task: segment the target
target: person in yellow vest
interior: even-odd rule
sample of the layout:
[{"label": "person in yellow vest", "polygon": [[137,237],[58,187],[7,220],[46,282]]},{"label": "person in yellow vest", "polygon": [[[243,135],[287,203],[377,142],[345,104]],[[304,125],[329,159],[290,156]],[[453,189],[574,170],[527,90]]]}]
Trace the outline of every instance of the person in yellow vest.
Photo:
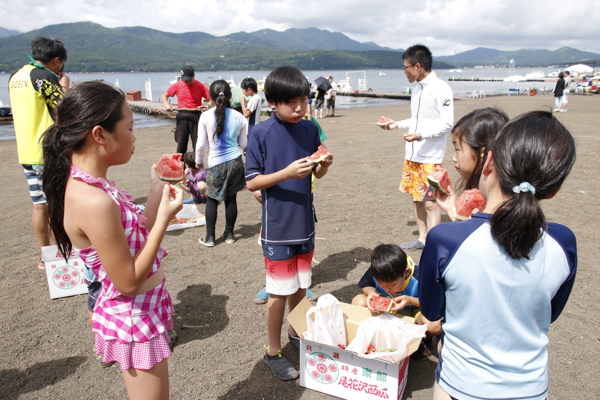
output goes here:
[{"label": "person in yellow vest", "polygon": [[[56,39],[44,37],[36,37],[31,44],[32,55],[27,54],[31,61],[13,74],[9,80],[9,90],[17,144],[19,163],[23,166],[33,204],[32,219],[32,224],[36,238],[40,248],[51,244],[51,236],[48,226],[47,205],[42,186],[43,157],[41,137],[49,126],[53,124],[53,112],[58,102],[62,99],[69,87],[70,80],[63,72],[64,64],[67,59],[67,54],[64,44]],[[38,268],[45,269],[43,254]]]}]

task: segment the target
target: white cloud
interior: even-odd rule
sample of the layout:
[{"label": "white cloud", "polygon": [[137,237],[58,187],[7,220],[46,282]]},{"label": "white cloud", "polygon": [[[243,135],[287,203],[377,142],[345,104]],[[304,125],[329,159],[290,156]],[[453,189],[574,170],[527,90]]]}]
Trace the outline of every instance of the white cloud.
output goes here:
[{"label": "white cloud", "polygon": [[89,20],[108,27],[129,26],[143,26],[164,31],[177,32],[201,31],[218,36],[241,31],[250,32],[266,28],[278,30],[313,27],[339,32],[361,42],[370,41],[393,48],[405,48],[415,43],[427,44],[435,55],[448,55],[480,47],[496,48],[500,50],[514,50],[522,48],[544,48],[552,50],[566,46],[600,53],[600,25],[588,16],[600,15],[600,1],[587,2],[583,8],[569,6],[559,0],[506,0],[499,2],[487,0],[429,0],[424,2],[389,0],[310,0],[300,1],[284,0],[240,1],[236,0],[166,1],[151,0],[141,1],[103,0],[59,0],[52,2],[37,0],[20,1],[14,0],[0,0],[0,26],[24,32],[51,24]]}]

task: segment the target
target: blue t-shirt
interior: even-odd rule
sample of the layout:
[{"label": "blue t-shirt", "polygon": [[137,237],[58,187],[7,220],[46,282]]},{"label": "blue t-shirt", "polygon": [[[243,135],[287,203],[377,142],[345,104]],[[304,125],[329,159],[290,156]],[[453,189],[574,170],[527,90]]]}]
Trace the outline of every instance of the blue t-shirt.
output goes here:
[{"label": "blue t-shirt", "polygon": [[[249,136],[246,157],[246,180],[249,181],[258,175],[267,175],[280,171],[296,160],[307,157],[316,151],[321,144],[317,127],[313,122],[302,119],[297,123],[289,123],[278,119],[276,115],[264,122],[253,126]],[[313,206],[313,196],[311,192],[311,174],[302,179],[289,179],[269,188],[261,190],[262,202],[262,230],[261,239],[263,243],[277,245],[288,245],[308,243],[315,232],[315,220]]]},{"label": "blue t-shirt", "polygon": [[[374,287],[382,297],[394,298],[405,295],[418,298],[418,288],[419,286],[417,277],[419,273],[419,266],[414,264],[410,258],[409,263],[414,266],[412,276],[408,276],[406,285],[404,289],[392,295],[388,293],[382,288],[378,284],[372,275],[372,269],[370,266],[361,279],[358,284],[359,288],[370,287]],[[410,305],[405,308],[417,308],[414,306]]]},{"label": "blue t-shirt", "polygon": [[419,293],[421,313],[431,321],[443,318],[444,339],[436,373],[436,381],[451,396],[462,399],[513,399],[542,400],[547,399],[548,377],[548,328],[564,308],[573,285],[577,265],[576,242],[573,232],[561,225],[548,223],[547,229],[528,255],[529,259],[512,259],[492,237],[489,221],[493,215],[477,213],[469,220],[437,225],[428,234],[427,241],[420,260]]}]

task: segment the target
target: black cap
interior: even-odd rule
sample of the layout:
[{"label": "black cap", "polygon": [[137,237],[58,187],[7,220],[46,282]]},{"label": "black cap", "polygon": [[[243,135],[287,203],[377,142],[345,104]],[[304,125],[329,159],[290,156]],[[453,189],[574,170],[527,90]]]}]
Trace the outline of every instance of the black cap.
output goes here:
[{"label": "black cap", "polygon": [[191,81],[194,77],[195,74],[192,66],[185,66],[181,69],[180,74],[181,72],[181,80],[184,81]]}]

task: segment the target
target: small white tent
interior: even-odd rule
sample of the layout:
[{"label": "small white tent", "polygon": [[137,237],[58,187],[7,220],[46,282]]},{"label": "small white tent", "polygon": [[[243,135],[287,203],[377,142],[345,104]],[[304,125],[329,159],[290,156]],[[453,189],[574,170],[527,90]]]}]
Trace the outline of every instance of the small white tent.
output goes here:
[{"label": "small white tent", "polygon": [[573,65],[565,69],[565,71],[569,71],[571,73],[590,73],[594,71],[594,69],[593,68],[583,64],[576,64],[578,65]]}]

